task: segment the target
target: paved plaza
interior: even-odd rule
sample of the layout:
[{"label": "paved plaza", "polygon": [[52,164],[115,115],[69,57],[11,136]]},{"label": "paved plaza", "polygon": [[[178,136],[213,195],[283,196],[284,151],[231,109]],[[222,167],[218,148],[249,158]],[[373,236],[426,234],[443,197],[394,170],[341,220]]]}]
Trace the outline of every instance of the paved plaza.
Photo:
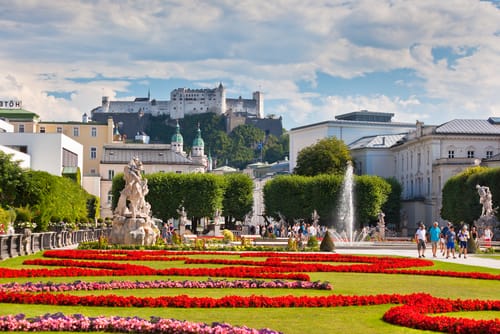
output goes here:
[{"label": "paved plaza", "polygon": [[[495,259],[489,258],[484,255],[468,254],[466,259],[456,256],[456,259],[451,258],[447,259],[438,252],[437,258],[433,258],[431,250],[428,248],[425,253],[426,259],[455,263],[459,263],[464,265],[479,266],[500,269],[500,259]],[[412,250],[405,247],[404,249],[376,247],[370,248],[337,248],[336,252],[340,254],[357,254],[380,255],[385,255],[400,256],[418,258],[417,248]]]}]

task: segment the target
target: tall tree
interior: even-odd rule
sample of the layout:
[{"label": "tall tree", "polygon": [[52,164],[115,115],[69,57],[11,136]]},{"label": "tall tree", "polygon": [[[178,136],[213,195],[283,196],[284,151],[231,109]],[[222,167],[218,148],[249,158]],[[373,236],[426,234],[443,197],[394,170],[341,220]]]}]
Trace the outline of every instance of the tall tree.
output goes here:
[{"label": "tall tree", "polygon": [[236,220],[243,221],[245,216],[246,215],[251,212],[253,204],[253,183],[249,176],[245,174],[229,174],[225,176],[225,190],[222,204],[223,206],[223,212],[225,219],[225,227],[228,229],[235,229]]},{"label": "tall tree", "polygon": [[25,176],[23,170],[20,166],[18,161],[12,161],[12,154],[7,154],[0,150],[0,205],[5,207],[10,206],[15,206],[16,199],[18,196],[18,192],[24,187],[25,181]]},{"label": "tall tree", "polygon": [[348,146],[341,140],[334,137],[330,137],[321,140],[311,146],[305,148],[299,152],[297,159],[297,164],[294,170],[295,174],[306,176],[313,176],[321,174],[343,174],[345,171],[347,162],[351,160]]}]

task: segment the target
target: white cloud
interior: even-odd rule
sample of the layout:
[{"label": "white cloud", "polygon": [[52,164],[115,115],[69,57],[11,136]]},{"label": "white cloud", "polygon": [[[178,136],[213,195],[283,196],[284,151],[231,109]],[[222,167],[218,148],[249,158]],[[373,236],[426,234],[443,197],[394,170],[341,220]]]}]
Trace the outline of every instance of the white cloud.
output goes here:
[{"label": "white cloud", "polygon": [[[500,26],[500,11],[490,2],[468,0],[436,1],[361,0],[356,2],[283,0],[275,1],[254,0],[201,2],[195,1],[66,1],[62,3],[32,0],[12,3],[0,11],[0,27],[4,47],[0,48],[0,97],[12,96],[22,99],[25,107],[40,114],[44,120],[79,120],[82,114],[99,105],[103,94],[114,98],[118,93],[133,96],[132,82],[153,79],[179,79],[191,81],[196,85],[229,80],[228,96],[246,95],[256,90],[264,91],[267,106],[279,101],[279,106],[269,111],[281,115],[294,126],[333,118],[335,114],[361,109],[394,112],[398,120],[411,122],[416,119],[440,122],[446,119],[470,117],[483,118],[500,113]],[[357,93],[354,86],[350,92],[340,95],[333,87],[329,90],[319,85],[317,73],[348,79],[365,76],[370,73],[389,72],[402,69],[414,71],[417,82],[408,77],[393,80],[402,91],[394,92],[387,87],[373,87],[372,92]],[[445,58],[436,63],[432,52],[437,47],[455,51],[453,67]],[[49,96],[47,92],[69,93],[69,98]],[[471,48],[475,51],[470,54],[462,52]]]}]

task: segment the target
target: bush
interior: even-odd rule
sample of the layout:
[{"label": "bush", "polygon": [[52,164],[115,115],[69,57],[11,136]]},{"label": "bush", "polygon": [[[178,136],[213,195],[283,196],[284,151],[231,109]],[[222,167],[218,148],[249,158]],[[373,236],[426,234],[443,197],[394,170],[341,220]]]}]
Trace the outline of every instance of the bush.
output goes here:
[{"label": "bush", "polygon": [[16,213],[16,217],[15,222],[31,222],[32,220],[33,214],[28,206],[24,207],[20,207],[15,209]]},{"label": "bush", "polygon": [[315,236],[311,236],[311,238],[310,236],[307,243],[307,247],[312,248],[317,248],[318,246],[318,241],[316,237]]},{"label": "bush", "polygon": [[320,251],[329,252],[331,252],[335,250],[335,246],[332,238],[329,231],[326,231],[325,235],[320,245]]},{"label": "bush", "polygon": [[298,249],[297,245],[297,241],[293,238],[291,236],[288,240],[287,250],[292,251],[297,251]]},{"label": "bush", "polygon": [[250,238],[241,237],[241,246],[246,247],[244,248],[252,246],[252,239]]},{"label": "bush", "polygon": [[227,244],[233,241],[234,239],[234,235],[230,230],[226,229],[224,229],[223,232],[223,242]]},{"label": "bush", "polygon": [[[172,244],[177,245],[183,244],[182,243],[182,238],[178,233],[174,232],[172,235]],[[158,239],[164,240],[161,237]]]}]

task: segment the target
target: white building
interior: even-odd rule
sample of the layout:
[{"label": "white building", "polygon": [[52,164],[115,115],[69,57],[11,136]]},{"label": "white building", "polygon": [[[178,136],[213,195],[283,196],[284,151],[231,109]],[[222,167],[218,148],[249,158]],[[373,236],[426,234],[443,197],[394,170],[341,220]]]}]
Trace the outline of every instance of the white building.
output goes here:
[{"label": "white building", "polygon": [[456,119],[438,126],[426,126],[422,123],[417,121],[415,130],[411,132],[391,148],[396,179],[403,185],[403,204],[404,214],[408,221],[408,229],[416,228],[417,221],[422,221],[428,224],[434,221],[441,221],[440,212],[442,204],[442,189],[448,179],[470,167],[476,166],[500,153],[500,119],[492,118],[487,120],[469,119]]},{"label": "white building", "polygon": [[151,114],[155,116],[160,115],[168,115],[173,119],[182,119],[186,115],[190,115],[201,114],[210,112],[218,114],[224,114],[230,110],[235,113],[245,113],[250,116],[254,116],[258,118],[264,118],[264,100],[262,92],[254,92],[251,99],[242,99],[240,96],[238,99],[226,98],[226,89],[221,83],[218,87],[211,89],[201,89],[179,88],[170,92],[170,100],[162,101],[150,98],[149,92],[147,97],[141,98],[137,98],[133,101],[112,101],[106,96],[102,96],[102,105],[94,109],[91,113],[137,113],[142,112]]},{"label": "white building", "polygon": [[79,143],[63,134],[59,133],[0,133],[0,145],[5,146],[11,149],[25,154],[30,156],[29,163],[29,169],[44,171],[57,176],[61,176],[66,172],[73,172],[75,168],[83,169],[83,146]]},{"label": "white building", "polygon": [[405,133],[415,128],[415,124],[391,122],[391,118],[395,115],[388,113],[369,112],[364,110],[336,116],[334,121],[327,121],[295,128],[291,129],[289,134],[290,138],[290,172],[293,172],[296,165],[297,157],[299,152],[306,147],[316,144],[319,140],[330,137],[335,137],[343,141],[348,145],[362,137],[371,136],[382,134],[388,135]]},{"label": "white building", "polygon": [[394,135],[379,135],[363,137],[355,141],[349,145],[350,152],[354,163],[355,174],[360,175],[377,175],[385,178],[394,177],[396,172],[395,167],[393,163],[394,159],[394,155],[390,148],[407,135],[405,134],[396,134]]}]

